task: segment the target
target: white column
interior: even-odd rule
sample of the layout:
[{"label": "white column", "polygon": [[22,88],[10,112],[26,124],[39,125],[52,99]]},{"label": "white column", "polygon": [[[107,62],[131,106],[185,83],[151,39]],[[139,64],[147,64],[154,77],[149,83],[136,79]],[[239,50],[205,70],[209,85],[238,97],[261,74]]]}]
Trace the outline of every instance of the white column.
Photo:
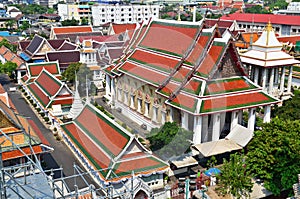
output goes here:
[{"label": "white column", "polygon": [[137,101],[138,99],[137,112],[139,112],[140,114],[141,110],[141,99],[138,98]]},{"label": "white column", "polygon": [[231,124],[230,128],[231,132],[232,130],[238,123],[238,114],[239,116],[238,111],[232,111],[231,116]]},{"label": "white column", "polygon": [[221,129],[220,130],[222,131],[224,127],[225,123],[226,116],[226,112],[222,112],[224,113],[220,113],[220,127]]},{"label": "white column", "polygon": [[106,89],[105,87],[106,91],[106,92],[107,97],[110,93],[110,76],[108,75],[106,75]]},{"label": "white column", "polygon": [[194,131],[193,142],[195,144],[199,144],[201,143],[201,139],[202,123],[202,116],[194,116],[194,128],[193,133]]},{"label": "white column", "polygon": [[239,110],[238,122],[241,126],[243,122],[243,109],[241,110]]},{"label": "white column", "polygon": [[158,108],[154,106],[153,107],[152,120],[152,121],[157,122],[157,114]]},{"label": "white column", "polygon": [[216,141],[219,140],[220,134],[220,114],[216,114],[212,115],[213,117],[213,126],[212,137],[212,141]]},{"label": "white column", "polygon": [[255,124],[255,114],[256,108],[251,108],[249,109],[248,120],[248,129],[253,130],[254,130]]},{"label": "white column", "polygon": [[173,122],[173,112],[172,107],[170,107],[169,118],[169,122]]},{"label": "white column", "polygon": [[259,68],[257,67],[255,67],[254,76],[254,83],[258,84],[259,72]]},{"label": "white column", "polygon": [[201,133],[202,135],[201,139],[203,142],[207,142],[208,138],[208,115],[204,115],[206,116],[202,116],[202,129]]},{"label": "white column", "polygon": [[270,68],[271,72],[270,71],[271,74],[270,75],[269,88],[269,92],[268,93],[272,94],[273,90],[274,78],[274,68]]},{"label": "white column", "polygon": [[265,106],[264,109],[264,115],[263,122],[265,123],[269,123],[270,122],[271,114],[271,106],[269,105],[267,106]]},{"label": "white column", "polygon": [[292,78],[292,74],[293,66],[290,66],[289,69],[288,84],[288,89],[287,87],[288,93],[291,92]]},{"label": "white column", "polygon": [[149,103],[147,102],[145,102],[145,110],[144,114],[147,118],[149,114]]},{"label": "white column", "polygon": [[268,69],[264,68],[262,70],[262,85],[261,85],[264,91],[266,89],[266,85],[267,75],[267,70]]},{"label": "white column", "polygon": [[275,68],[275,82],[274,80],[276,87],[277,89],[278,87],[279,73],[279,68]]},{"label": "white column", "polygon": [[135,95],[131,94],[130,107],[134,109],[135,108],[134,105],[134,96]]},{"label": "white column", "polygon": [[283,66],[281,70],[281,74],[280,87],[280,92],[283,93],[284,92],[284,88],[285,76],[285,66]]},{"label": "white column", "polygon": [[181,123],[182,128],[186,129],[187,131],[188,129],[188,113],[186,112],[182,112],[181,117],[181,121],[182,125]]},{"label": "white column", "polygon": [[112,101],[114,101],[115,95],[115,89],[114,78],[111,78],[110,90],[111,92]]},{"label": "white column", "polygon": [[166,112],[162,111],[161,114],[161,122],[163,125],[166,121]]},{"label": "white column", "polygon": [[128,107],[128,92],[126,91],[124,91],[124,105],[125,103]]}]

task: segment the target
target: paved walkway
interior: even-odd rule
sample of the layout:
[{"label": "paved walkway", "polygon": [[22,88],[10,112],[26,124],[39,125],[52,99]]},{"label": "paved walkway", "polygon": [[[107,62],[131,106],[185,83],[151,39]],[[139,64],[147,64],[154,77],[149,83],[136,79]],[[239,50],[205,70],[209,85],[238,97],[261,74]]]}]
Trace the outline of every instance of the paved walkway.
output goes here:
[{"label": "paved walkway", "polygon": [[[16,85],[11,82],[6,75],[0,75],[0,82],[8,93],[8,94],[15,106],[19,114],[28,117],[33,120],[42,133],[45,138],[47,139],[51,146],[54,150],[51,154],[47,154],[44,156],[44,160],[47,166],[43,169],[53,169],[62,167],[64,176],[70,176],[74,174],[74,170],[73,165],[75,162],[77,165],[81,165],[74,156],[73,154],[62,141],[57,141],[50,130],[45,127],[38,118],[27,103],[27,102],[22,96],[19,91],[13,92],[8,91],[8,88]],[[75,182],[75,179],[65,180],[71,190],[75,190],[74,186]],[[76,181],[78,188],[82,188],[86,187],[85,183],[77,177]],[[89,183],[96,184],[88,177],[86,177]],[[59,176],[61,175],[57,172],[54,177],[55,178],[61,177]]]}]

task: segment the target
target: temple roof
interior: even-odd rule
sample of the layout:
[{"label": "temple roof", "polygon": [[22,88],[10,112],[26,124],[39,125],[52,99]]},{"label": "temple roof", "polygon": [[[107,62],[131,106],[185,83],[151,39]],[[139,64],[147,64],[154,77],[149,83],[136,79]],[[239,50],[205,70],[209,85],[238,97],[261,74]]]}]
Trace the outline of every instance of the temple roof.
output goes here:
[{"label": "temple roof", "polygon": [[28,82],[26,86],[28,87],[31,92],[35,97],[41,104],[43,106],[47,109],[50,105],[54,105],[59,104],[62,106],[71,106],[73,99],[71,90],[68,89],[68,87],[53,75],[45,69],[43,68],[38,77],[31,82]]},{"label": "temple roof", "polygon": [[41,72],[44,69],[51,73],[51,74],[56,76],[59,77],[60,75],[60,70],[59,65],[57,61],[53,61],[51,62],[33,63],[28,63],[27,66],[27,78],[31,79],[32,78],[36,78]]},{"label": "temple roof", "polygon": [[0,55],[7,61],[9,61],[17,64],[17,69],[19,69],[22,65],[25,66],[25,62],[18,56],[6,47],[3,44],[0,49]]},{"label": "temple roof", "polygon": [[253,42],[252,48],[247,52],[240,55],[241,57],[242,62],[256,65],[266,67],[271,67],[287,65],[292,65],[300,63],[300,62],[294,59],[293,57],[286,53],[282,51],[282,45],[277,39],[274,31],[272,27],[270,22],[269,22],[266,27],[262,33],[262,34],[254,44]]},{"label": "temple roof", "polygon": [[52,29],[53,33],[57,35],[60,34],[65,34],[76,33],[89,32],[87,33],[93,32],[92,26],[69,26],[65,27],[52,27]]},{"label": "temple roof", "polygon": [[72,63],[76,63],[80,61],[80,54],[79,50],[69,50],[65,51],[61,50],[62,51],[48,52],[46,53],[46,57],[47,61],[51,62],[56,61],[59,63],[59,68],[64,69],[65,69]]},{"label": "temple roof", "polygon": [[99,174],[102,180],[106,182],[118,181],[130,177],[133,170],[136,175],[147,175],[165,170],[168,166],[161,160],[151,154],[151,152],[144,148],[135,137],[124,129],[114,121],[109,118],[93,106],[89,104],[86,104],[80,114],[70,122],[61,126],[63,128],[71,140],[86,157],[95,170],[100,170]]},{"label": "temple roof", "polygon": [[[235,48],[231,34],[221,35],[216,25],[210,28],[205,28],[202,22],[195,23],[179,22],[164,20],[152,20],[144,31],[136,35],[138,38],[131,41],[132,50],[128,51],[126,56],[117,61],[114,66],[109,67],[105,70],[109,75],[118,76],[125,74],[146,83],[151,85],[156,88],[156,93],[161,95],[166,98],[165,103],[193,114],[199,115],[204,114],[208,114],[220,111],[229,111],[238,108],[243,108],[275,103],[279,101],[263,92],[261,88],[250,81],[247,77],[238,54]],[[215,102],[218,102],[218,107],[214,107]],[[252,95],[258,96],[255,98],[248,97]],[[223,64],[231,59],[231,63]],[[224,102],[219,103],[223,96]],[[138,45],[132,45],[133,42]],[[140,41],[136,41],[139,37]]]}]

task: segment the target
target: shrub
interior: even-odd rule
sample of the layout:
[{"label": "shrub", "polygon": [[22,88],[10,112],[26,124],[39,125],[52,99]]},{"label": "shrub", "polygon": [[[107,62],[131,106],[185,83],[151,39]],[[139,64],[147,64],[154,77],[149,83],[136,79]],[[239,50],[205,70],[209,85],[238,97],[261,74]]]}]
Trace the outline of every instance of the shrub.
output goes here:
[{"label": "shrub", "polygon": [[44,117],[45,122],[49,122],[49,117]]},{"label": "shrub", "polygon": [[57,130],[56,126],[55,128],[54,126],[53,131],[56,132]]},{"label": "shrub", "polygon": [[32,105],[33,101],[32,98],[31,100],[30,98],[29,101]]},{"label": "shrub", "polygon": [[24,95],[27,96],[28,95],[25,91]]},{"label": "shrub", "polygon": [[44,114],[46,113],[42,112],[39,114],[43,117],[46,115]]},{"label": "shrub", "polygon": [[127,127],[126,123],[122,123],[122,127],[126,129]]},{"label": "shrub", "polygon": [[26,96],[27,99],[30,99],[30,96]]},{"label": "shrub", "polygon": [[33,105],[36,109],[37,105],[35,102]]},{"label": "shrub", "polygon": [[36,108],[37,112],[40,112],[42,110],[38,107]]}]

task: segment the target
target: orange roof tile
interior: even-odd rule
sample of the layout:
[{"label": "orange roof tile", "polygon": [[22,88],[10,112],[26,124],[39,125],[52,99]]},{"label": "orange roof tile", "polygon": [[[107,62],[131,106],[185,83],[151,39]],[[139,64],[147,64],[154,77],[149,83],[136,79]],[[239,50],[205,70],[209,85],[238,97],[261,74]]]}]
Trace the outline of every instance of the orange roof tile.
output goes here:
[{"label": "orange roof tile", "polygon": [[91,26],[70,26],[66,27],[53,27],[53,32],[56,34],[65,34],[76,33],[89,32],[93,32],[93,30]]},{"label": "orange roof tile", "polygon": [[127,31],[132,30],[134,30],[136,28],[136,24],[112,24],[113,29],[115,33],[115,34],[119,34],[124,33],[127,29]]},{"label": "orange roof tile", "polygon": [[[7,160],[13,159],[21,157],[24,157],[23,153],[21,151],[17,150],[13,150],[13,151],[2,152],[2,158],[4,161]],[[35,154],[38,154],[43,152],[41,146],[34,146],[32,147]],[[24,147],[26,148],[22,148],[23,152],[27,155],[30,155],[31,153],[30,147]]]}]

